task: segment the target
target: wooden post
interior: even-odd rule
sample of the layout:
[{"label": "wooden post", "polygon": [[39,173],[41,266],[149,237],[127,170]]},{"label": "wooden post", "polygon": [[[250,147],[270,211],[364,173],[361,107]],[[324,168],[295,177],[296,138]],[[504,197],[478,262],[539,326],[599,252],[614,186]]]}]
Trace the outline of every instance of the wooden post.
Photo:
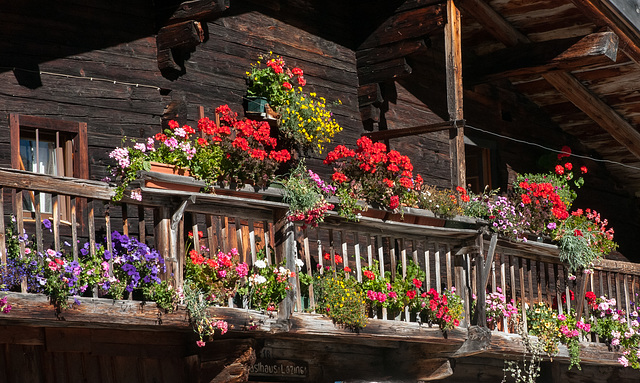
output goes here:
[{"label": "wooden post", "polygon": [[463,119],[463,96],[462,73],[461,42],[461,26],[460,13],[453,0],[447,0],[447,22],[444,29],[445,35],[445,47],[447,98],[447,103],[450,121],[455,121],[454,125],[450,132],[450,144],[451,172],[452,186],[459,186],[466,187],[466,169],[464,143],[464,125],[456,122]]}]

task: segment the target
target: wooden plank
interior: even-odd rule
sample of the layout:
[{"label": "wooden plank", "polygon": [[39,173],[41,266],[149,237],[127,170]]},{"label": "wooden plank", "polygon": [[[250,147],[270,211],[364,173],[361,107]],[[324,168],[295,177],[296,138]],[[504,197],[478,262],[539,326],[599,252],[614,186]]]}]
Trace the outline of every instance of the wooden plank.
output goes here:
[{"label": "wooden plank", "polygon": [[[313,274],[309,242],[309,237],[307,229],[304,229],[304,237],[303,241],[304,245],[303,247],[305,262],[307,269],[306,271],[308,276],[313,280]],[[308,289],[309,297],[309,301],[310,309],[315,313],[315,299],[314,294],[313,283],[311,283]]]},{"label": "wooden plank", "polygon": [[7,262],[6,241],[6,232],[4,214],[4,188],[0,187],[0,265],[2,265],[3,270],[6,271]]},{"label": "wooden plank", "polygon": [[435,246],[434,257],[435,263],[434,261],[435,283],[435,288],[438,293],[441,294],[442,286],[441,276],[440,255],[440,244],[436,242],[434,245]]},{"label": "wooden plank", "polygon": [[[343,260],[343,269],[347,267],[349,267],[348,254],[348,244],[346,236],[346,232],[343,230],[340,231],[341,245],[341,249]],[[348,272],[347,274],[347,279],[348,277]]]},{"label": "wooden plank", "polygon": [[71,226],[71,230],[72,250],[74,259],[78,259],[79,254],[78,243],[78,229],[77,208],[76,210],[77,204],[77,200],[75,196],[71,196],[70,199]]},{"label": "wooden plank", "polygon": [[420,39],[416,40],[405,40],[385,45],[356,51],[357,66],[362,67],[369,66],[381,62],[393,59],[402,58],[420,50],[426,50],[427,46],[424,39]]},{"label": "wooden plank", "polygon": [[377,131],[373,132],[363,133],[362,136],[367,136],[373,141],[381,141],[398,138],[429,133],[450,129],[457,124],[465,124],[465,120],[460,120],[456,121],[448,121],[412,127]]},{"label": "wooden plank", "polygon": [[425,264],[425,283],[426,289],[428,292],[431,288],[431,282],[430,255],[430,251],[427,247],[429,243],[425,242],[424,256]]},{"label": "wooden plank", "polygon": [[361,284],[362,280],[362,275],[361,252],[361,246],[360,242],[359,233],[358,232],[354,232],[352,233],[354,240],[354,253],[356,268],[356,276],[357,279]]},{"label": "wooden plank", "polygon": [[447,290],[451,292],[451,287],[453,286],[452,267],[452,260],[451,249],[449,243],[444,246],[446,247],[445,258],[446,272]]},{"label": "wooden plank", "polygon": [[553,70],[570,71],[590,66],[611,64],[616,61],[618,46],[618,37],[612,31],[606,31],[591,34],[580,38],[572,38],[540,42],[534,42],[514,46],[482,56],[468,66],[470,73],[465,76],[466,80],[476,84],[482,82],[489,82],[512,77],[538,75]]},{"label": "wooden plank", "polygon": [[442,5],[438,4],[400,12],[390,17],[378,26],[359,47],[360,50],[379,46],[409,39],[421,38],[441,28],[443,24],[445,12]]},{"label": "wooden plank", "polygon": [[[447,22],[445,25],[445,55],[446,77],[447,99],[447,107],[450,121],[457,121],[463,119],[463,94],[462,71],[461,29],[460,13],[453,0],[447,0],[446,6],[447,14]],[[450,133],[450,141],[451,173],[452,186],[457,186],[466,187],[466,170],[464,144],[464,125],[460,124],[454,123],[454,128]]]},{"label": "wooden plank", "polygon": [[82,180],[74,178],[48,175],[35,173],[12,169],[0,169],[0,186],[22,189],[37,190],[42,192],[51,193],[60,193],[66,195],[74,195],[78,197],[94,198],[104,200],[110,200],[115,194],[114,189],[102,182],[86,180]]},{"label": "wooden plank", "polygon": [[393,80],[402,77],[410,75],[412,73],[412,69],[405,58],[398,58],[381,62],[368,66],[358,67],[358,78],[360,86],[368,84],[377,83]]}]

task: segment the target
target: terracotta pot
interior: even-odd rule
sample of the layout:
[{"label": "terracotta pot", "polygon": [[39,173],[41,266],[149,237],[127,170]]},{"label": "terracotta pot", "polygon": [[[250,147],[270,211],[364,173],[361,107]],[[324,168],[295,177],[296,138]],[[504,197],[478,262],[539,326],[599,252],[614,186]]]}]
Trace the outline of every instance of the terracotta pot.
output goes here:
[{"label": "terracotta pot", "polygon": [[[145,180],[145,186],[147,187],[168,190],[191,192],[200,192],[200,186],[194,185],[187,183],[174,182],[157,180]],[[190,173],[188,168],[177,167],[174,165],[155,162],[151,162],[151,172],[166,174],[170,174],[189,177]]]},{"label": "terracotta pot", "polygon": [[169,164],[162,163],[150,161],[151,168],[150,171],[155,172],[166,174],[172,174],[184,176],[190,176],[190,168],[184,168]]}]

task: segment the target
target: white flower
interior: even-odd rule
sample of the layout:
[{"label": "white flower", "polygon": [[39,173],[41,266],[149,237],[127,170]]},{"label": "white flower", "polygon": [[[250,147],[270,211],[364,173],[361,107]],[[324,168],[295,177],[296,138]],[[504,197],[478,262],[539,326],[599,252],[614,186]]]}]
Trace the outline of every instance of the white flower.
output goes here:
[{"label": "white flower", "polygon": [[254,265],[256,267],[260,269],[262,269],[266,267],[267,266],[265,261],[263,260],[257,260]]},{"label": "white flower", "polygon": [[266,278],[264,276],[257,274],[255,274],[249,278],[250,283],[253,285],[261,284],[266,282]]},{"label": "white flower", "polygon": [[302,267],[303,267],[304,263],[301,259],[297,259],[296,258],[295,263],[299,271]]},{"label": "white flower", "polygon": [[279,273],[282,274],[287,274],[289,273],[288,269],[285,268],[281,266],[279,268]]}]

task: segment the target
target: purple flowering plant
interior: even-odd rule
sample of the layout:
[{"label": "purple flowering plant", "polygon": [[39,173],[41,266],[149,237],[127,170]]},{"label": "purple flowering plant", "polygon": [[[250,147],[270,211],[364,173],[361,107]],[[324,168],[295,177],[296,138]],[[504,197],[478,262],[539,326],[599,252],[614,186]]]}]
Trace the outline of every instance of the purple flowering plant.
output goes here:
[{"label": "purple flowering plant", "polygon": [[8,303],[7,297],[6,296],[2,298],[0,298],[0,312],[7,314],[11,311],[12,307],[12,305]]},{"label": "purple flowering plant", "polygon": [[513,298],[508,302],[500,287],[496,287],[496,292],[488,293],[486,297],[486,317],[487,323],[497,323],[504,318],[510,319],[511,318],[517,316],[517,308]]}]

